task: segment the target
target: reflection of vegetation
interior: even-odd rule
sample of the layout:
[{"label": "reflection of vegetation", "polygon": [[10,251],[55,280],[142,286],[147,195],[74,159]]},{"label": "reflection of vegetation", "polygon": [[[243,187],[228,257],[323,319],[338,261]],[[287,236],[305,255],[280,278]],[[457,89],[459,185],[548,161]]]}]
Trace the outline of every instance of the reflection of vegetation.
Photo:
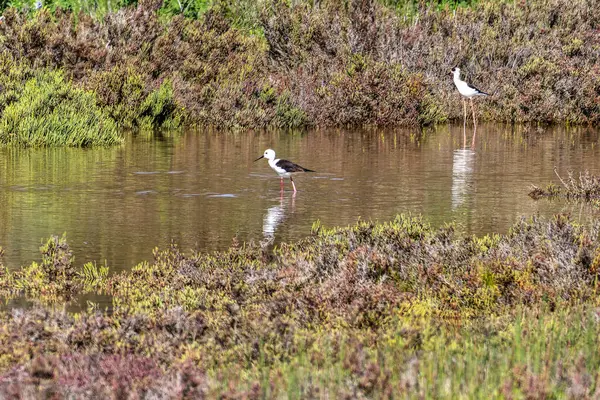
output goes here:
[{"label": "reflection of vegetation", "polygon": [[[95,306],[77,316],[38,308],[14,314],[0,314],[0,343],[3,347],[0,366],[5,372],[0,392],[22,393],[39,384],[56,394],[95,393],[96,398],[149,389],[159,397],[211,395],[228,392],[230,396],[248,394],[271,397],[302,393],[323,396],[382,397],[392,393],[401,396],[447,397],[460,393],[469,398],[482,393],[518,397],[541,392],[560,397],[562,393],[593,394],[600,360],[595,350],[600,343],[600,327],[595,318],[600,243],[595,232],[559,215],[549,221],[520,221],[505,235],[460,238],[450,226],[435,230],[420,218],[398,217],[392,222],[381,224],[361,222],[346,228],[328,229],[316,222],[312,236],[296,243],[283,244],[271,252],[258,245],[234,246],[222,253],[183,255],[176,245],[154,253],[154,261],[137,265],[132,270],[108,277],[101,271],[74,272],[66,243],[54,237],[42,250],[44,266],[0,274],[0,288],[5,296],[15,296],[14,288],[28,288],[26,293],[34,302],[56,302],[83,290],[93,290],[113,296],[112,313],[100,312]],[[95,277],[93,285],[83,285],[85,278]],[[36,270],[36,279],[26,272]]]}]

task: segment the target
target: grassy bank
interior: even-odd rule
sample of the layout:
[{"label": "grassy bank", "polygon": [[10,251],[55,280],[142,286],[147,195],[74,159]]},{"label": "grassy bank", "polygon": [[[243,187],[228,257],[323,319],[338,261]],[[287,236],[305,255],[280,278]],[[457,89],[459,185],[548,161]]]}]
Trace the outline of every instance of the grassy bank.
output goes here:
[{"label": "grassy bank", "polygon": [[[75,266],[65,238],[52,238],[42,248],[42,260],[15,271],[4,270],[0,277],[0,290],[5,298],[24,295],[37,305],[32,309],[0,313],[0,348],[0,390],[6,395],[35,393],[118,397],[120,392],[161,397],[229,394],[231,398],[273,396],[387,397],[391,392],[409,398],[422,396],[455,398],[458,392],[466,397],[524,397],[537,393],[578,398],[595,394],[599,361],[596,351],[600,342],[597,312],[597,280],[600,246],[597,226],[583,227],[560,215],[550,220],[522,220],[505,235],[466,238],[449,227],[434,229],[421,219],[402,216],[384,225],[361,222],[346,228],[327,229],[316,223],[311,237],[272,249],[256,244],[239,245],[217,254],[184,254],[175,246],[155,252],[154,261],[139,264],[129,271],[110,276],[107,269],[91,264]],[[60,305],[83,293],[98,293],[113,297],[111,310],[102,310],[90,303],[87,311],[75,314],[62,311]]]},{"label": "grassy bank", "polygon": [[[352,0],[343,6],[333,1],[288,3],[275,0],[267,0],[256,3],[199,2],[193,15],[174,15],[164,10],[170,3],[146,1],[98,16],[57,10],[53,14],[46,9],[24,13],[7,8],[0,29],[0,55],[15,71],[7,84],[18,87],[29,70],[61,70],[71,86],[93,93],[97,107],[119,127],[174,127],[184,122],[226,128],[242,128],[367,125],[411,125],[437,123],[462,119],[462,107],[448,71],[454,66],[460,66],[469,81],[494,95],[478,103],[480,118],[491,121],[597,124],[600,120],[600,46],[596,35],[600,4],[581,0],[516,3],[483,1],[457,8],[444,5],[412,6],[409,17],[398,12],[408,3],[383,4],[374,0]],[[16,99],[5,97],[1,112]],[[4,127],[4,137],[11,131]]]}]

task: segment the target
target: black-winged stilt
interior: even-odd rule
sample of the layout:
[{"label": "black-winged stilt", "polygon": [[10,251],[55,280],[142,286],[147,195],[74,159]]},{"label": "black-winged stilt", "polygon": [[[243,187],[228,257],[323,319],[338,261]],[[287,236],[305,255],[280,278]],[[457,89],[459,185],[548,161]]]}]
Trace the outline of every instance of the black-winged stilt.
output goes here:
[{"label": "black-winged stilt", "polygon": [[275,151],[271,149],[267,149],[261,157],[260,157],[253,161],[255,162],[263,158],[267,159],[270,167],[280,176],[281,180],[281,190],[283,190],[283,177],[289,177],[292,183],[295,194],[297,192],[292,176],[293,173],[304,172],[315,172],[315,171],[302,167],[299,165],[287,160],[275,158]]},{"label": "black-winged stilt", "polygon": [[478,96],[489,96],[489,94],[482,91],[478,89],[466,82],[460,79],[460,69],[456,67],[451,70],[453,74],[453,80],[455,85],[459,92],[463,96],[464,122],[464,127],[466,130],[466,103],[464,98],[468,98],[470,101],[473,114],[473,121],[475,128],[476,126],[475,112],[472,98]]}]

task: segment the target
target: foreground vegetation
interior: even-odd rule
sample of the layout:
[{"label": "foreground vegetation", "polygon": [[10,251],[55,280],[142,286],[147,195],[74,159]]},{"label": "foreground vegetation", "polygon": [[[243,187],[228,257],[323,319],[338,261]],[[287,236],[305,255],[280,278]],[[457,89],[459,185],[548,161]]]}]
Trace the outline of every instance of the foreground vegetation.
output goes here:
[{"label": "foreground vegetation", "polygon": [[[56,120],[55,102],[42,99],[60,99],[67,90],[69,101],[61,105],[60,115],[70,115],[66,123],[78,138],[61,144],[90,145],[83,137],[82,123],[112,138],[115,127],[170,128],[186,123],[229,128],[247,128],[343,125],[409,125],[438,123],[462,118],[462,108],[448,71],[454,66],[461,66],[468,80],[495,95],[478,103],[482,120],[522,122],[526,121],[596,124],[600,121],[600,44],[597,33],[600,5],[595,1],[500,2],[484,1],[457,8],[431,3],[428,7],[414,2],[379,2],[375,0],[325,1],[320,2],[265,0],[257,2],[203,1],[164,2],[146,0],[99,15],[68,2],[52,4],[35,12],[6,8],[0,28],[0,67],[2,86],[13,89],[0,95],[0,142],[35,145],[45,142],[39,138],[23,141],[23,133],[45,137],[64,121]],[[37,91],[34,79],[49,74],[61,74],[64,87],[48,86]],[[22,119],[26,103],[40,98],[35,117]],[[22,87],[29,87],[33,92],[24,93]]]},{"label": "foreground vegetation", "polygon": [[[0,313],[0,391],[6,397],[60,396],[119,398],[125,394],[163,398],[195,398],[199,396],[235,398],[286,397],[376,397],[495,398],[595,397],[600,364],[597,281],[600,258],[599,225],[583,227],[560,214],[551,220],[521,220],[507,234],[465,238],[449,226],[434,230],[423,219],[401,216],[386,224],[360,222],[350,227],[329,229],[315,223],[311,237],[271,249],[268,243],[236,245],[221,253],[184,255],[176,246],[154,252],[154,261],[141,263],[129,271],[111,275],[107,268],[90,264],[77,268],[65,239],[53,237],[41,248],[42,260],[18,270],[2,269],[0,290],[4,298],[24,296],[35,304],[29,310],[15,309]],[[108,309],[89,303],[86,311],[70,314],[59,306],[84,293],[110,296],[113,304]]]}]

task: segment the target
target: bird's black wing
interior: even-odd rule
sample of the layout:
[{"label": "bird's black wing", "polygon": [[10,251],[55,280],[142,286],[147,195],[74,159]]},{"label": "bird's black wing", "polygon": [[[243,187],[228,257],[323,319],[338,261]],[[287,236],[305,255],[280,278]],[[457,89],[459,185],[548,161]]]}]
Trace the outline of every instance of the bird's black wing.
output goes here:
[{"label": "bird's black wing", "polygon": [[476,91],[480,94],[485,95],[489,95],[488,93],[484,92],[470,84],[471,83],[465,82],[469,88],[470,88]]},{"label": "bird's black wing", "polygon": [[299,165],[287,160],[281,159],[276,164],[276,166],[283,169],[287,172],[293,173],[294,172],[315,172],[315,171],[305,168]]}]

